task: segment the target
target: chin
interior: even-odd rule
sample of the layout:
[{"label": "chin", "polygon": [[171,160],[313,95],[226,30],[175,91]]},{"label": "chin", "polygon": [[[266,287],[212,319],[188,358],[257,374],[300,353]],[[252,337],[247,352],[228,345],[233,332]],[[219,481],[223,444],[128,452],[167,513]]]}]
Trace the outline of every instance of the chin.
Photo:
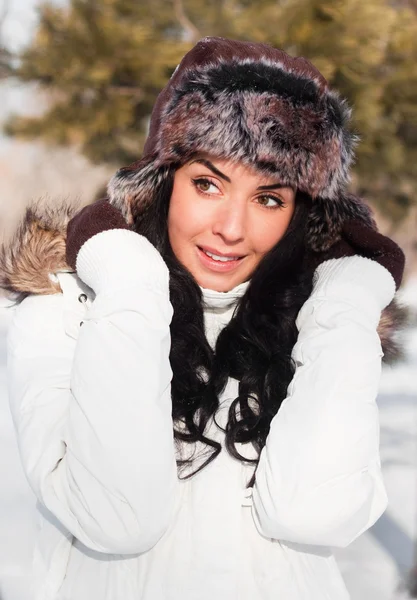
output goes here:
[{"label": "chin", "polygon": [[196,277],[196,280],[199,286],[203,288],[208,289],[219,292],[227,292],[231,290],[244,281],[246,279],[221,278],[203,276],[201,277]]}]

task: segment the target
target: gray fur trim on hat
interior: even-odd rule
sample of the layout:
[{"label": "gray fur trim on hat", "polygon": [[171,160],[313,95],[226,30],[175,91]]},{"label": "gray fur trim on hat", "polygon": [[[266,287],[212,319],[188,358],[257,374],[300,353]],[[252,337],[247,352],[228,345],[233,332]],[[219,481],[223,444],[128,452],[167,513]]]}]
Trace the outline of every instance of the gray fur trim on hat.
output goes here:
[{"label": "gray fur trim on hat", "polygon": [[188,71],[163,111],[155,149],[160,163],[183,163],[197,153],[204,153],[245,163],[277,176],[281,182],[307,193],[312,197],[336,198],[348,181],[349,169],[353,156],[353,136],[345,129],[351,113],[347,106],[334,92],[321,89],[314,80],[284,70],[281,64],[274,64],[269,61],[254,61],[248,58],[243,61],[234,61]]}]

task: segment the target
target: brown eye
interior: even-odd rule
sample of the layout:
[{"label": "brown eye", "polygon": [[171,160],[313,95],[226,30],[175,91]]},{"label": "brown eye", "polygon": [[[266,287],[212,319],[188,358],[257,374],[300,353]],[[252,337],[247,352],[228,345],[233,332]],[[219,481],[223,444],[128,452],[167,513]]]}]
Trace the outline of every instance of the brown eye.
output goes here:
[{"label": "brown eye", "polygon": [[264,196],[259,196],[257,199],[258,203],[267,208],[272,208],[283,207],[284,203],[281,198],[277,197],[278,196],[266,195],[262,195]]},{"label": "brown eye", "polygon": [[200,191],[204,193],[215,193],[219,191],[217,187],[213,182],[208,179],[204,178],[200,178],[196,179],[193,179],[192,181],[195,187]]},{"label": "brown eye", "polygon": [[208,191],[211,185],[209,181],[205,180],[200,180],[198,183],[199,188],[203,191]]}]

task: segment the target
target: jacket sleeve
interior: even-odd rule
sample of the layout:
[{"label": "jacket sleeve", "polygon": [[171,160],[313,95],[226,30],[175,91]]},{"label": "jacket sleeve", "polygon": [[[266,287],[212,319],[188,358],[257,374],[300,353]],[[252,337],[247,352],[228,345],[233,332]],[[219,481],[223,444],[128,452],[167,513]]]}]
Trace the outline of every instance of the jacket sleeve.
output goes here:
[{"label": "jacket sleeve", "polygon": [[303,544],[345,547],[376,522],[387,506],[387,498],[382,478],[379,454],[379,420],[376,399],[380,377],[382,351],[377,329],[381,311],[391,300],[395,292],[395,284],[389,272],[377,263],[365,258],[356,256],[324,262],[316,271],[312,293],[297,317],[298,339],[292,354],[296,369],[286,398],[272,421],[269,434],[260,456],[253,493],[253,516],[259,532],[266,537]]},{"label": "jacket sleeve", "polygon": [[63,325],[64,299],[62,294],[47,296],[28,296],[16,310],[8,341],[8,376],[10,401],[24,469],[30,484],[38,498],[74,536],[89,548],[106,553],[138,553],[150,549],[169,527],[178,498],[178,485],[173,436],[170,384],[172,373],[169,362],[171,307],[168,288],[168,269],[159,254],[145,238],[131,231],[111,230],[96,235],[84,244],[78,256],[77,268],[80,278],[97,293],[87,313],[77,341],[65,335]]}]

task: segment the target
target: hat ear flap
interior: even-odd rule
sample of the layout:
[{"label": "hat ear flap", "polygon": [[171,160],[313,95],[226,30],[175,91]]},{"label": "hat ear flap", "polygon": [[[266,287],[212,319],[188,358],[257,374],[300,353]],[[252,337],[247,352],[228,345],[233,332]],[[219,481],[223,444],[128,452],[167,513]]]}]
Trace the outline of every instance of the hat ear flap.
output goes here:
[{"label": "hat ear flap", "polygon": [[331,200],[318,197],[313,200],[311,209],[307,218],[307,228],[306,239],[307,247],[316,252],[322,252],[328,250],[339,239],[343,224],[346,220],[353,219],[358,219],[376,230],[376,224],[370,208],[360,199],[353,194],[343,193],[336,199]]},{"label": "hat ear flap", "polygon": [[157,167],[156,160],[147,158],[139,161],[127,167],[119,169],[111,179],[107,187],[109,202],[121,211],[128,224],[133,227],[139,221],[146,210],[155,200],[158,195],[163,189],[167,181],[172,168],[166,165]]}]

